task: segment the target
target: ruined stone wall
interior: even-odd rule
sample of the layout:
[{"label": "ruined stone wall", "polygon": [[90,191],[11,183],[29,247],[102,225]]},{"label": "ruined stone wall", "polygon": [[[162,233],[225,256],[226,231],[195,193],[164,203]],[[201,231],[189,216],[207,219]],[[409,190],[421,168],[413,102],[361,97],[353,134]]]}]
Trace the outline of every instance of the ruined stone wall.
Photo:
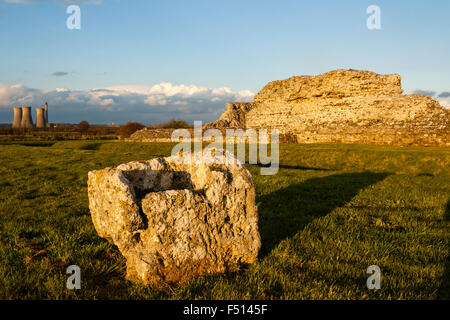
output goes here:
[{"label": "ruined stone wall", "polygon": [[226,109],[224,113],[220,117],[217,121],[207,124],[203,127],[206,129],[211,128],[245,128],[245,123],[246,115],[250,110],[254,108],[256,104],[252,102],[230,102],[226,104]]},{"label": "ruined stone wall", "polygon": [[[253,103],[248,103],[246,113],[239,109],[239,124],[244,128],[272,128],[279,129],[281,134],[294,136],[299,143],[351,143],[403,145],[450,146],[450,110],[445,109],[434,99],[421,95],[402,95],[400,75],[380,75],[369,71],[347,70],[336,70],[315,77],[309,76],[292,77],[286,80],[274,81],[266,85],[255,97]],[[227,105],[227,109],[218,121],[208,124],[208,128],[226,126],[226,119],[234,119],[233,108]],[[234,107],[241,104],[233,103]]]}]

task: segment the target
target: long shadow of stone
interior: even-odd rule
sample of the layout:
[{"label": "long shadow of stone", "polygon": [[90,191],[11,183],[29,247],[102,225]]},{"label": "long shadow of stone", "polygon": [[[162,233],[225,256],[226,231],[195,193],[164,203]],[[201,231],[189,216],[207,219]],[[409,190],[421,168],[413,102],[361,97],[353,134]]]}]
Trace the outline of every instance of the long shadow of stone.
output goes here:
[{"label": "long shadow of stone", "polygon": [[81,150],[86,150],[95,151],[99,150],[103,143],[87,143],[89,144],[84,144],[79,147],[78,149]]},{"label": "long shadow of stone", "polygon": [[264,257],[284,239],[294,235],[315,219],[324,216],[332,211],[336,208],[344,205],[357,195],[359,191],[384,179],[390,174],[388,173],[361,172],[357,173],[336,174],[318,178],[311,178],[300,184],[296,184],[276,191],[268,195],[263,196],[257,199],[259,216],[259,228],[261,236],[262,246],[259,256]]},{"label": "long shadow of stone", "polygon": [[[304,170],[323,171],[333,171],[337,169],[334,169],[327,168],[315,167],[304,166],[292,165],[280,164],[279,163],[278,168],[283,169],[289,169]],[[256,166],[261,167],[270,167],[270,163],[269,165],[265,165],[257,163]]]},{"label": "long shadow of stone", "polygon": [[[444,273],[442,279],[441,284],[438,290],[437,297],[437,299],[450,300],[450,249],[447,256],[447,259],[445,265]],[[449,199],[446,205],[445,218],[446,221],[450,221],[450,199]]]}]

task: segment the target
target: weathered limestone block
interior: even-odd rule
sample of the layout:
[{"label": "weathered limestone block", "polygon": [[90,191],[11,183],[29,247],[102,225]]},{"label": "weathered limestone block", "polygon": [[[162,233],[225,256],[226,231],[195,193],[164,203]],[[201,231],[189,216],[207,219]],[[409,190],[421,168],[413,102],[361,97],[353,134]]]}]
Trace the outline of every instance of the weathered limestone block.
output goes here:
[{"label": "weathered limestone block", "polygon": [[258,219],[254,188],[251,176],[247,169],[229,153],[216,150],[213,165],[201,160],[201,152],[179,156],[127,163],[111,168],[89,172],[88,178],[89,205],[93,222],[98,234],[116,245],[127,260],[127,279],[142,282],[149,285],[164,286],[168,284],[180,284],[193,277],[205,274],[221,273],[230,270],[236,270],[242,265],[255,262],[261,245],[258,229]]}]

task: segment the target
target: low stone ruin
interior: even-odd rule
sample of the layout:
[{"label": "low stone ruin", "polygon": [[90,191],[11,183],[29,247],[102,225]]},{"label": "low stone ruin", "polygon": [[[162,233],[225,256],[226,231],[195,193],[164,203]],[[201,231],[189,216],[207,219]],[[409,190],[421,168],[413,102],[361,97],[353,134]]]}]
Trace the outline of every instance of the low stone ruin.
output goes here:
[{"label": "low stone ruin", "polygon": [[201,160],[201,152],[146,161],[138,161],[122,164],[117,167],[88,172],[89,205],[93,222],[99,235],[116,245],[127,261],[127,279],[161,287],[172,284],[180,284],[196,276],[237,270],[243,265],[255,262],[261,245],[258,229],[258,218],[254,187],[249,171],[229,153],[216,150],[212,165]]},{"label": "low stone ruin", "polygon": [[[170,128],[166,129],[154,128],[144,128],[135,132],[129,137],[124,140],[129,141],[150,142],[173,142],[171,138],[172,134],[175,129]],[[187,130],[193,135],[193,129],[185,129]]]}]

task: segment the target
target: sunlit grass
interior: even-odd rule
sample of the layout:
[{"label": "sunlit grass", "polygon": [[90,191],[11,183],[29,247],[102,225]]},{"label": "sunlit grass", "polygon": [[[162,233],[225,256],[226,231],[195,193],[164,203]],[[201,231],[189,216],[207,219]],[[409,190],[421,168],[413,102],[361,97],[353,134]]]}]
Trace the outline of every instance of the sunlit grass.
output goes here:
[{"label": "sunlit grass", "polygon": [[[449,242],[450,210],[448,202],[450,195],[450,149],[385,147],[348,145],[280,145],[280,172],[273,176],[261,176],[258,165],[249,166],[255,183],[262,241],[259,262],[237,273],[200,277],[178,288],[163,291],[134,284],[125,280],[125,261],[115,246],[98,237],[90,218],[87,195],[87,172],[133,160],[141,160],[170,155],[172,143],[135,143],[92,141],[39,142],[0,144],[0,298],[7,299],[226,299],[424,299],[449,298]],[[80,266],[82,273],[82,289],[74,291],[66,289],[66,267],[72,264]],[[367,267],[374,264],[380,266],[382,273],[382,288],[376,292],[366,289]]]}]

